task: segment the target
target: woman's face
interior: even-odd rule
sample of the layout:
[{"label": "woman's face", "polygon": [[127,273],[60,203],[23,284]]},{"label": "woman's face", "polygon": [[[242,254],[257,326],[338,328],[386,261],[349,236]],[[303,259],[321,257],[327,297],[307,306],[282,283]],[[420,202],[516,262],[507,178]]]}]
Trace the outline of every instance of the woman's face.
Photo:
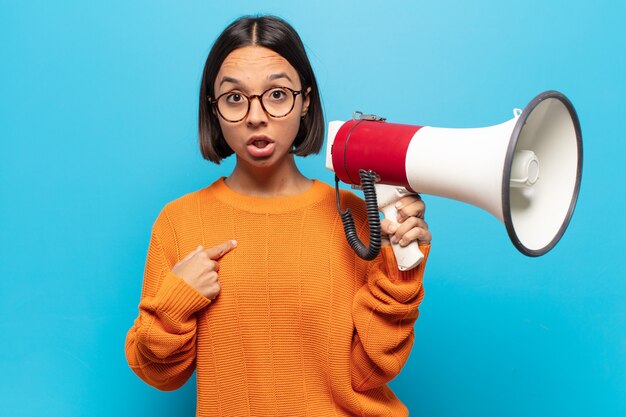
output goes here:
[{"label": "woman's face", "polygon": [[[249,112],[240,122],[228,122],[218,115],[220,126],[226,142],[236,154],[239,162],[244,162],[253,166],[264,167],[270,166],[282,161],[288,156],[300,125],[301,117],[307,112],[309,101],[308,91],[304,94],[296,95],[293,110],[284,117],[274,118],[265,112],[258,98],[251,98]],[[297,72],[286,59],[272,50],[258,46],[247,46],[235,50],[228,55],[222,64],[216,78],[214,88],[216,98],[225,93],[232,93],[230,100],[237,101],[242,99],[237,93],[241,93],[247,96],[260,95],[267,90],[276,87],[286,87],[298,91],[303,89]]]}]

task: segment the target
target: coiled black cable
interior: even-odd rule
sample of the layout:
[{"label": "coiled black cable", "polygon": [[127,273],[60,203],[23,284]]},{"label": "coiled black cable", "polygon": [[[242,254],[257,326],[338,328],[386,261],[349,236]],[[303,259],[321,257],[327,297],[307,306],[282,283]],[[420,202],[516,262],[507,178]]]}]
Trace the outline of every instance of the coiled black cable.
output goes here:
[{"label": "coiled black cable", "polygon": [[336,195],[338,211],[343,223],[347,241],[359,257],[366,260],[372,260],[379,254],[381,246],[381,231],[380,220],[375,189],[375,184],[377,176],[373,171],[368,171],[361,169],[359,172],[361,183],[361,187],[365,197],[366,209],[370,231],[369,247],[366,247],[361,241],[357,235],[354,220],[351,212],[349,208],[344,211],[341,208],[338,184],[340,179],[335,175],[336,189]]}]

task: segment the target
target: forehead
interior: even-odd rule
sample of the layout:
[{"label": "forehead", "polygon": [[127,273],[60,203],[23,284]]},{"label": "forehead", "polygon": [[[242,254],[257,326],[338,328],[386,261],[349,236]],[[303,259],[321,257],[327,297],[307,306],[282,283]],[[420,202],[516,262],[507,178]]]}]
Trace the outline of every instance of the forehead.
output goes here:
[{"label": "forehead", "polygon": [[267,48],[259,46],[247,46],[233,51],[226,57],[221,66],[216,78],[215,83],[216,88],[218,88],[223,78],[226,77],[235,79],[245,84],[250,84],[261,83],[269,80],[272,75],[283,73],[287,75],[293,82],[297,82],[299,78],[296,70],[286,59],[277,53]]}]

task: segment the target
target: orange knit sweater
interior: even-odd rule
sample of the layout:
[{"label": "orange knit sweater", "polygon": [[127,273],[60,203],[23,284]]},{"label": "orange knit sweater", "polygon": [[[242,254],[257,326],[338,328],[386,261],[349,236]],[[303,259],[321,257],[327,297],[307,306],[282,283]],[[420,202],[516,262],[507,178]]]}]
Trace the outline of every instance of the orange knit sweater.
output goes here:
[{"label": "orange knit sweater", "polygon": [[[384,247],[378,258],[370,262],[359,259],[347,244],[341,221],[337,213],[334,188],[318,181],[307,191],[297,196],[266,199],[242,195],[230,190],[221,178],[208,187],[184,196],[166,205],[155,222],[148,251],[139,315],[126,338],[126,356],[132,370],[149,384],[163,390],[172,390],[182,386],[196,369],[197,373],[197,416],[253,417],[270,416],[364,416],[407,416],[407,409],[385,384],[397,375],[408,358],[414,340],[413,327],[423,295],[422,280],[425,262],[412,271],[399,272],[390,247]],[[239,245],[219,261],[221,292],[214,301],[208,300],[170,270],[176,263],[200,244],[207,248],[230,239],[236,239]],[[342,206],[351,208],[363,240],[368,234],[364,202],[352,193],[342,191]],[[430,246],[421,246],[427,257]]]}]

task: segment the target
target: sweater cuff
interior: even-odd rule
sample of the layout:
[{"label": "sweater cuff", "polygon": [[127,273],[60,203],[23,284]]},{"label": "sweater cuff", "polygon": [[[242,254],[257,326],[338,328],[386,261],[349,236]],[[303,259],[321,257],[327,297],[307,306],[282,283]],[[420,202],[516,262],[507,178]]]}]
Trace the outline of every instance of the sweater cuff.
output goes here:
[{"label": "sweater cuff", "polygon": [[181,321],[186,321],[193,314],[208,306],[212,302],[177,275],[170,271],[165,276],[161,286],[155,297],[156,307],[157,311],[165,314],[174,320]]},{"label": "sweater cuff", "polygon": [[387,272],[389,279],[393,282],[409,281],[421,277],[423,274],[431,246],[432,245],[428,244],[426,245],[419,245],[420,250],[424,256],[423,260],[414,268],[406,271],[399,270],[392,247],[389,245],[385,245],[381,248],[383,267]]}]

